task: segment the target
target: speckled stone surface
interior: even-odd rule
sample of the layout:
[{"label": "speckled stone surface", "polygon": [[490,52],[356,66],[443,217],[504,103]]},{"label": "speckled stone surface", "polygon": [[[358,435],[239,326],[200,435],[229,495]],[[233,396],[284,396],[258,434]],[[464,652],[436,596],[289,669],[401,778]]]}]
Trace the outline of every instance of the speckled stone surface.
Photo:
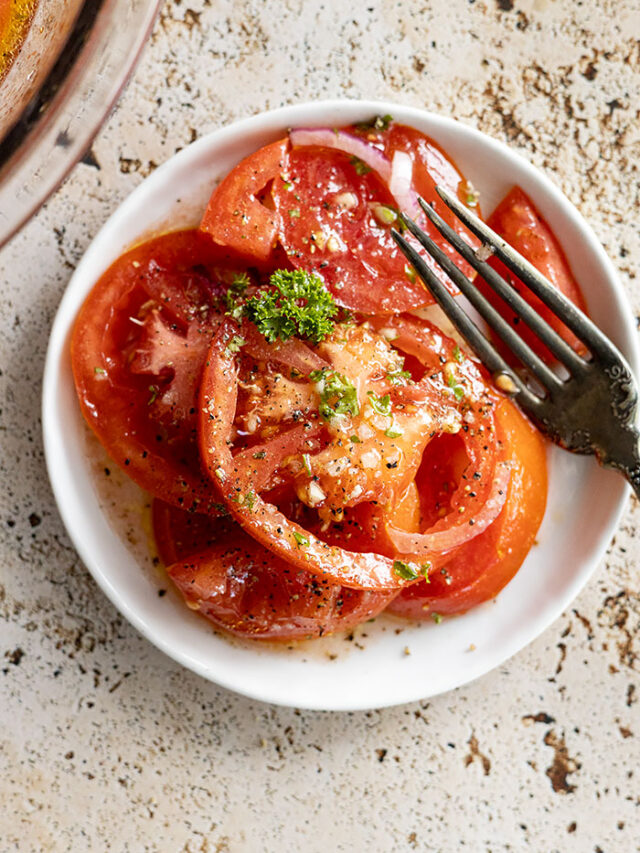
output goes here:
[{"label": "speckled stone surface", "polygon": [[0,851],[167,851],[251,853],[255,851],[585,851],[623,853],[640,850],[640,511],[633,501],[603,563],[576,602],[541,638],[502,667],[472,685],[432,700],[377,712],[346,714],[309,713],[270,707],[231,694],[178,667],[136,634],[101,594],[71,547],[57,513],[46,477],[40,433],[41,374],[50,324],[71,271],[100,225],[146,174],[189,141],[232,120],[283,104],[320,97],[378,97],[428,107],[461,119],[514,146],[550,175],[591,222],[618,269],[639,314],[640,12],[637,0],[248,0],[175,0],[166,3],[141,64],[119,107],[63,188],[0,256],[0,658]]}]

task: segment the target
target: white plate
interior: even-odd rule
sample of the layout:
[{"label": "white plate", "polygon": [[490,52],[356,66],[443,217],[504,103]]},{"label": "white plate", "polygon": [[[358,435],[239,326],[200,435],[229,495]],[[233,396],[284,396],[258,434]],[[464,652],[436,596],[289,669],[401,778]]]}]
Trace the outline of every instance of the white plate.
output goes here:
[{"label": "white plate", "polygon": [[556,187],[541,173],[507,147],[456,121],[423,111],[384,102],[331,101],[292,106],[256,116],[210,134],[181,151],[145,180],[111,217],[90,246],[74,274],[60,306],[51,335],[44,376],[43,427],[49,473],[62,518],[83,561],[105,593],[131,623],[156,646],[183,665],[220,685],[257,699],[300,708],[352,710],[394,705],[430,696],[464,684],[494,668],[539,635],[576,596],[602,558],[619,521],[628,491],[622,478],[598,467],[592,459],[576,457],[554,448],[549,452],[549,504],[537,542],[516,577],[494,601],[438,625],[407,623],[386,616],[357,630],[354,639],[330,638],[289,649],[231,641],[215,633],[205,620],[190,612],[173,593],[159,598],[157,589],[168,585],[150,566],[145,545],[132,546],[100,483],[99,466],[92,460],[73,385],[69,357],[70,330],[80,306],[98,277],[130,244],[157,231],[196,224],[215,183],[245,155],[278,138],[291,126],[340,126],[388,113],[434,138],[457,163],[481,193],[484,211],[489,212],[515,182],[528,193],[561,241],[577,278],[581,283],[591,314],[624,352],[637,374],[638,354],[631,314],[615,271],[588,225]]}]

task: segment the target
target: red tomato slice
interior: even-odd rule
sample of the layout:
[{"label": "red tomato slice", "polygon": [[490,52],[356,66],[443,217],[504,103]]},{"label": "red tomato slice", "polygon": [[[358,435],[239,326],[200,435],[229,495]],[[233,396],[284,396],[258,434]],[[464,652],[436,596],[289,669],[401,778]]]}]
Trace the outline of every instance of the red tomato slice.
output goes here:
[{"label": "red tomato slice", "polygon": [[253,491],[259,492],[279,486],[278,473],[287,458],[300,453],[316,452],[320,446],[319,439],[324,429],[323,424],[316,422],[310,422],[286,429],[267,441],[252,445],[234,454],[234,464],[242,473],[243,479],[251,480]]},{"label": "red tomato slice", "polygon": [[280,239],[293,266],[315,272],[321,276],[339,304],[351,310],[369,314],[393,313],[433,302],[425,287],[417,280],[391,236],[390,226],[379,221],[386,210],[392,214],[396,204],[388,189],[374,171],[359,174],[348,154],[328,148],[304,147],[292,149],[288,157],[286,180],[274,181],[272,192],[281,223]]},{"label": "red tomato slice", "polygon": [[[434,519],[421,532],[409,531],[384,520],[384,513],[380,513],[379,524],[386,524],[386,531],[398,554],[421,561],[431,553],[446,553],[481,534],[498,516],[506,498],[506,488],[510,475],[495,438],[494,408],[501,398],[487,383],[478,365],[470,359],[448,338],[429,322],[410,315],[400,315],[396,317],[370,321],[374,328],[382,327],[396,348],[418,359],[426,369],[426,377],[416,385],[400,389],[409,393],[442,374],[456,397],[463,419],[458,441],[464,448],[465,460],[453,481],[447,512]],[[418,482],[419,489],[429,488],[429,483]]]},{"label": "red tomato slice", "polygon": [[278,363],[288,369],[292,369],[303,375],[307,375],[314,370],[318,370],[328,366],[327,362],[308,346],[295,337],[284,342],[278,340],[270,344],[251,322],[244,321],[241,327],[240,334],[246,342],[243,348],[243,352],[260,361]]},{"label": "red tomato slice", "polygon": [[[430,583],[420,582],[403,591],[390,607],[392,612],[410,619],[425,619],[435,612],[445,614],[460,613],[494,597],[515,575],[533,544],[544,514],[547,494],[546,445],[541,435],[524,417],[510,401],[502,399],[496,410],[496,419],[507,460],[512,466],[506,501],[499,516],[487,530],[457,550],[430,578]],[[431,460],[431,499],[435,497],[437,490],[433,485],[438,481],[447,486],[457,457],[451,448],[442,448]],[[427,511],[437,511],[437,500]],[[439,501],[446,495],[446,491],[438,496]],[[438,450],[434,441],[433,450]]]},{"label": "red tomato slice", "polygon": [[188,512],[155,497],[152,501],[152,522],[154,538],[159,557],[164,565],[168,566],[190,555],[210,548],[222,539],[226,541],[231,533],[237,533],[237,525],[229,515],[214,517],[196,512]]},{"label": "red tomato slice", "polygon": [[[278,556],[314,573],[331,578],[333,582],[364,589],[396,588],[404,584],[392,561],[383,555],[360,550],[361,537],[351,532],[355,550],[347,551],[337,545],[333,537],[329,543],[287,517],[275,506],[257,495],[251,470],[235,461],[228,443],[236,411],[238,366],[225,345],[235,334],[235,324],[229,320],[220,326],[213,340],[203,377],[200,401],[201,414],[200,429],[201,454],[229,510],[253,537]],[[467,358],[457,365],[457,381],[464,384],[470,400],[460,404],[464,414],[463,432],[468,451],[470,485],[464,472],[448,516],[423,534],[416,535],[390,528],[387,533],[399,552],[417,557],[421,562],[441,555],[484,530],[498,514],[502,506],[508,474],[495,474],[497,460],[492,411],[497,396],[486,387],[476,367]],[[425,321],[401,317],[394,319],[392,325],[402,329],[407,340],[415,340],[416,351],[426,344],[411,332],[413,322],[428,338],[433,328]],[[433,554],[428,551],[421,537],[432,535]],[[440,338],[442,346],[455,353],[455,345]],[[442,388],[441,393],[453,398],[456,389]],[[426,378],[436,387],[437,377]]]},{"label": "red tomato slice", "polygon": [[[490,465],[483,464],[484,458],[480,453],[472,452],[471,457],[453,496],[449,513],[425,532],[410,532],[387,522],[387,532],[398,554],[417,561],[427,558],[433,553],[447,553],[475,538],[486,530],[495,520],[505,503],[510,475],[510,467],[502,463]],[[474,450],[479,450],[479,443],[475,442]]]},{"label": "red tomato slice", "polygon": [[161,235],[125,253],[106,271],[87,298],[76,321],[71,344],[72,368],[83,415],[113,459],[143,488],[181,507],[209,506],[216,498],[207,477],[201,473],[196,438],[196,397],[202,366],[212,334],[220,317],[214,306],[224,286],[234,275],[224,252],[195,230]]},{"label": "red tomato slice", "polygon": [[194,513],[188,513],[157,500],[153,504],[154,533],[161,558],[169,566],[168,573],[190,606],[223,630],[239,636],[282,641],[299,640],[350,629],[381,612],[397,593],[364,592],[333,585],[326,580],[291,566],[268,551],[248,536],[230,519],[214,519]]},{"label": "red tomato slice", "polygon": [[[558,241],[531,201],[519,187],[514,187],[500,203],[488,219],[487,224],[528,260],[556,287],[582,310],[586,310],[582,294]],[[501,261],[494,257],[488,262],[577,352],[585,353],[585,348],[577,338],[535,294],[514,276]],[[523,339],[547,362],[554,362],[554,356],[547,348],[495,293],[484,281],[478,279],[478,287],[507,320],[515,326]],[[499,341],[495,343],[508,360],[513,361],[510,351]]]},{"label": "red tomato slice", "polygon": [[[432,297],[416,278],[389,233],[395,211],[400,204],[459,265],[466,274],[473,275],[473,271],[441,236],[416,205],[416,193],[435,206],[447,221],[473,245],[479,244],[440,200],[435,191],[436,182],[468,201],[470,187],[457,168],[432,141],[416,130],[393,124],[388,131],[353,131],[353,138],[360,144],[370,144],[373,153],[383,160],[391,174],[391,182],[346,152],[318,146],[294,147],[289,154],[287,180],[274,183],[273,196],[280,215],[282,244],[294,266],[314,270],[323,277],[340,305],[362,313],[382,314],[406,310],[433,303]],[[396,153],[403,155],[410,172],[397,181],[391,168]],[[455,287],[432,259],[426,258],[434,273],[454,292]],[[405,184],[405,200],[390,193],[394,183]],[[349,137],[350,130],[337,135],[336,139]],[[319,131],[318,139],[327,131]]]},{"label": "red tomato slice", "polygon": [[240,162],[223,180],[213,192],[201,223],[201,230],[210,235],[218,245],[229,248],[243,257],[262,262],[267,261],[275,248],[279,219],[275,211],[264,204],[261,195],[269,183],[277,180],[284,170],[288,139],[283,139],[263,147]]},{"label": "red tomato slice", "polygon": [[[475,212],[481,217],[480,209],[471,185],[457,167],[434,141],[415,129],[400,124],[392,124],[386,133],[381,134],[385,152],[391,160],[397,151],[408,153],[413,165],[413,188],[417,194],[423,197],[427,203],[431,204],[443,219],[472,246],[480,246],[479,242],[441,200],[436,191],[436,185],[440,185],[455,195],[465,204],[472,203]],[[421,211],[414,211],[415,216],[409,212],[421,227],[452,259],[465,275],[473,279],[475,274],[470,265],[462,259],[448,242],[444,240],[435,227],[424,215]],[[454,292],[451,282],[429,255],[420,250],[426,262],[437,276]]]},{"label": "red tomato slice", "polygon": [[199,433],[201,456],[228,509],[248,533],[277,556],[295,565],[332,582],[358,589],[377,590],[397,589],[407,583],[394,572],[392,560],[373,553],[354,553],[321,541],[309,531],[289,519],[274,505],[262,499],[254,490],[250,476],[235,464],[228,442],[236,412],[238,365],[226,347],[238,328],[228,319],[219,328],[213,339],[200,391],[200,426]]}]

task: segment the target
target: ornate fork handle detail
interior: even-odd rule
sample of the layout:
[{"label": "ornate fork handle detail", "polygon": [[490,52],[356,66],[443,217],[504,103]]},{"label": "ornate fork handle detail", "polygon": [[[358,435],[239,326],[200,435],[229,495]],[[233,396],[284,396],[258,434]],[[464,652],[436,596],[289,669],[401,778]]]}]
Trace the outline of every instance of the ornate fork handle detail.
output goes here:
[{"label": "ornate fork handle detail", "polygon": [[628,425],[616,440],[613,452],[602,456],[598,455],[603,465],[618,471],[623,474],[633,488],[636,495],[640,498],[640,433],[634,425]]},{"label": "ornate fork handle detail", "polygon": [[604,369],[606,374],[610,381],[611,395],[611,407],[614,417],[621,423],[629,424],[633,422],[636,405],[636,386],[634,378],[624,364],[613,364]]}]

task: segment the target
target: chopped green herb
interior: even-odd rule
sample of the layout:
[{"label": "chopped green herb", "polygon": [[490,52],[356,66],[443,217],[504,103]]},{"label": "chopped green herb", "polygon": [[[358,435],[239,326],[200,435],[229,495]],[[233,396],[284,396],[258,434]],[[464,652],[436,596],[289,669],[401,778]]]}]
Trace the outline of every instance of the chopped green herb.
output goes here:
[{"label": "chopped green herb", "polygon": [[404,370],[402,364],[388,370],[386,377],[391,384],[395,386],[407,384],[411,379],[411,375],[409,371]]},{"label": "chopped green herb", "polygon": [[326,288],[320,276],[301,270],[277,270],[270,277],[270,289],[265,289],[251,297],[245,305],[245,314],[256,326],[269,342],[274,343],[279,337],[283,342],[295,335],[318,343],[334,330],[332,318],[337,315],[338,309],[332,296]]},{"label": "chopped green herb", "polygon": [[308,537],[302,534],[297,531],[294,531],[293,534],[296,541],[299,547],[305,547],[309,545],[310,541]]},{"label": "chopped green herb", "polygon": [[382,116],[378,115],[367,121],[356,124],[356,128],[361,131],[375,130],[380,131],[386,131],[393,120],[392,116],[388,114]]},{"label": "chopped green herb", "polygon": [[416,273],[414,269],[409,263],[404,265],[404,272],[408,280],[413,283],[416,279]]},{"label": "chopped green herb", "polygon": [[298,209],[289,209],[288,213],[291,218],[300,218],[300,210]]},{"label": "chopped green herb", "polygon": [[355,434],[350,437],[350,441],[354,443],[361,443],[361,439],[356,435]]},{"label": "chopped green herb", "polygon": [[453,351],[453,355],[456,361],[460,363],[462,363],[464,359],[464,357],[459,346],[458,347],[457,343]]},{"label": "chopped green herb", "polygon": [[306,453],[302,455],[304,467],[308,475],[312,477],[312,471],[310,455]]},{"label": "chopped green herb", "polygon": [[432,568],[432,562],[428,561],[420,565],[420,574],[422,574],[426,582],[430,583],[429,573]]},{"label": "chopped green herb", "polygon": [[235,274],[232,283],[228,288],[237,293],[242,293],[246,290],[250,283],[250,278],[246,272],[244,272]]},{"label": "chopped green herb", "polygon": [[387,429],[384,434],[388,437],[393,439],[403,435],[403,429],[394,424],[394,425]]},{"label": "chopped green herb", "polygon": [[470,182],[467,182],[466,189],[466,204],[470,207],[477,207],[479,202],[480,194]]},{"label": "chopped green herb", "polygon": [[256,496],[253,491],[249,491],[244,494],[237,494],[231,498],[233,502],[241,506],[246,506],[249,510],[253,510],[254,504],[255,504]]},{"label": "chopped green herb", "polygon": [[319,407],[319,411],[322,418],[328,421],[338,415],[350,414],[356,417],[360,412],[356,389],[352,382],[345,376],[327,368],[320,369],[312,371],[309,377],[312,382],[318,383],[321,402]]},{"label": "chopped green herb", "polygon": [[283,183],[285,188],[290,192],[293,188],[293,183],[284,175],[280,175],[280,178]]},{"label": "chopped green herb", "polygon": [[448,377],[448,385],[453,391],[455,397],[458,402],[464,397],[464,388],[460,385],[458,383],[455,376],[453,374]]},{"label": "chopped green herb", "polygon": [[240,273],[235,276],[232,283],[229,286],[225,294],[225,300],[228,314],[238,321],[241,317],[243,312],[243,306],[241,299],[250,283],[247,273]]},{"label": "chopped green herb", "polygon": [[391,415],[391,402],[389,393],[381,397],[377,396],[373,391],[367,392],[370,399],[370,403],[375,412],[382,415]]},{"label": "chopped green herb", "polygon": [[261,450],[253,453],[253,458],[258,459],[262,459],[266,457],[266,452],[265,450]]},{"label": "chopped green herb", "polygon": [[238,335],[234,335],[228,343],[225,350],[225,354],[229,355],[237,353],[246,342],[244,338]]},{"label": "chopped green herb", "polygon": [[447,382],[448,386],[452,389],[455,397],[458,402],[464,397],[465,392],[463,386],[459,384],[458,380],[455,373],[455,369],[448,372],[445,369],[445,374],[447,378]]},{"label": "chopped green herb", "polygon": [[350,160],[351,165],[353,165],[356,172],[359,176],[365,175],[372,171],[372,169],[358,157],[353,156]]},{"label": "chopped green herb", "polygon": [[239,300],[234,299],[228,291],[225,295],[225,299],[227,308],[227,314],[236,320],[240,320],[244,311],[244,306]]},{"label": "chopped green herb", "polygon": [[434,621],[436,624],[440,624],[444,618],[438,613],[433,612],[435,613],[432,613],[432,617]]},{"label": "chopped green herb", "polygon": [[155,401],[157,397],[160,390],[158,386],[154,385],[150,385],[149,388],[151,395],[148,401],[148,406],[152,405]]},{"label": "chopped green herb", "polygon": [[406,231],[408,227],[405,222],[402,216],[398,215],[397,221],[396,221],[394,226],[398,232],[402,234]]},{"label": "chopped green herb", "polygon": [[404,562],[400,560],[394,560],[393,567],[394,572],[397,576],[406,580],[414,580],[419,577],[419,573],[413,564]]},{"label": "chopped green herb", "polygon": [[106,374],[106,370],[100,367],[94,367],[94,373],[97,374]]}]

